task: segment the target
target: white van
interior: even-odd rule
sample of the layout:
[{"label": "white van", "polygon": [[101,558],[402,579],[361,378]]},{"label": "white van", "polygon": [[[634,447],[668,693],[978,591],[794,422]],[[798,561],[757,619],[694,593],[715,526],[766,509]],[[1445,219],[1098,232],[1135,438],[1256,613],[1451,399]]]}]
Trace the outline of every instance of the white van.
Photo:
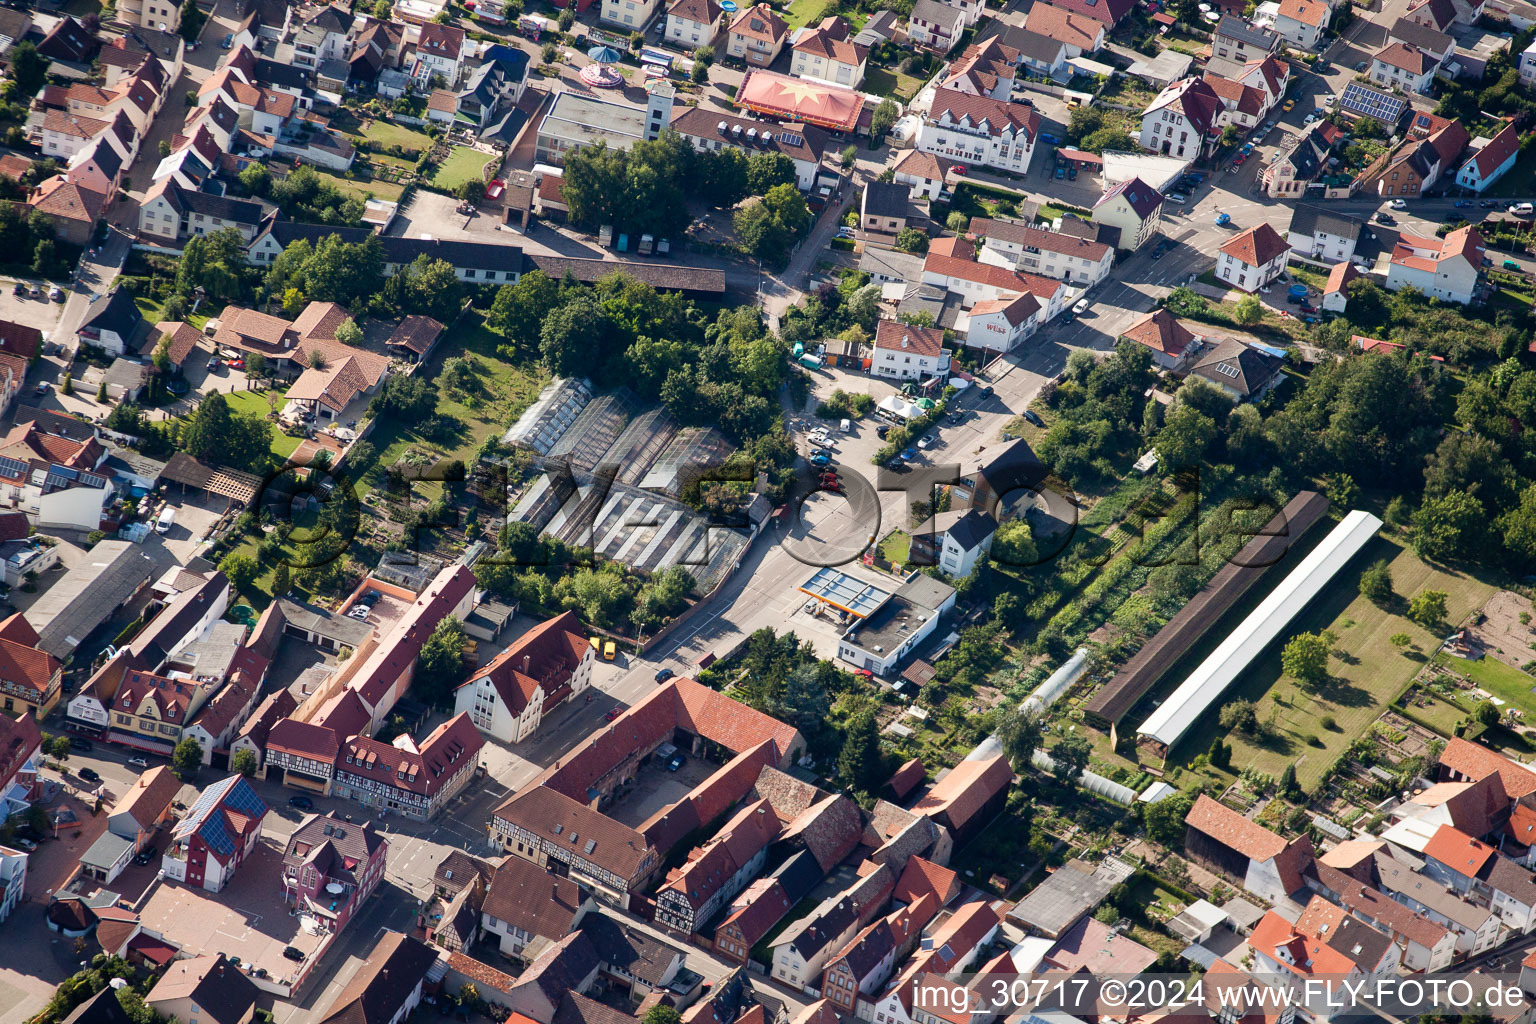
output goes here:
[{"label": "white van", "polygon": [[854,432],[853,431],[851,420],[847,418],[843,418],[840,422],[840,428],[842,432],[850,434]]},{"label": "white van", "polygon": [[158,518],[155,525],[156,532],[161,535],[168,534],[175,521],[176,512],[174,508],[166,507],[162,512]]}]

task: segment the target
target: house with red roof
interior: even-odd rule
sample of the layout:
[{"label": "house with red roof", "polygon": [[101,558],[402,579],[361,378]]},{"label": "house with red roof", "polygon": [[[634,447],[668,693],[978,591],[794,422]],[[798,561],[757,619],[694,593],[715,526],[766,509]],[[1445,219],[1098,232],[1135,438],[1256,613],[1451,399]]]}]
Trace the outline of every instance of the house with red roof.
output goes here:
[{"label": "house with red roof", "polygon": [[1193,331],[1163,306],[1148,313],[1124,330],[1120,337],[1137,343],[1152,352],[1154,362],[1160,367],[1175,372],[1187,370],[1194,358],[1204,347],[1204,336]]},{"label": "house with red roof", "polygon": [[1102,24],[1108,29],[1113,28],[1134,8],[1134,0],[1050,0],[1050,5]]},{"label": "house with red roof", "polygon": [[1342,1002],[1345,983],[1358,983],[1387,972],[1396,952],[1390,938],[1355,920],[1349,928],[1350,915],[1316,895],[1294,924],[1274,911],[1267,912],[1247,939],[1254,958],[1255,974],[1275,979],[1269,984],[1283,986],[1302,998],[1305,1009],[1313,1019],[1326,1020],[1343,1008],[1329,1001]]},{"label": "house with red roof", "polygon": [[926,815],[949,830],[955,837],[957,845],[979,833],[1001,810],[1013,781],[1013,770],[1006,756],[1000,754],[993,757],[963,760],[942,777],[911,809],[916,813]]},{"label": "house with red roof", "polygon": [[1220,247],[1216,268],[1217,278],[1249,293],[1257,292],[1279,276],[1288,264],[1291,247],[1288,241],[1265,221],[1233,237]]},{"label": "house with red roof", "polygon": [[1310,49],[1316,46],[1330,22],[1333,9],[1328,0],[1282,0],[1273,25],[1275,32],[1290,42],[1304,49]]},{"label": "house with red roof", "polygon": [[1384,843],[1361,843],[1363,856],[1357,860],[1352,857],[1350,868],[1341,867],[1334,856],[1339,847],[1315,862],[1307,877],[1307,886],[1391,938],[1401,951],[1401,962],[1411,971],[1446,970],[1456,955],[1457,940],[1454,932],[1372,886],[1376,876],[1375,856]]},{"label": "house with red roof", "polygon": [[1450,232],[1443,238],[1422,237],[1405,232],[1400,234],[1390,256],[1386,285],[1389,290],[1396,291],[1406,287],[1416,287],[1428,297],[1464,304],[1470,303],[1476,292],[1482,271],[1486,245],[1475,228],[1468,226]]},{"label": "house with red roof", "polygon": [[568,611],[530,630],[456,689],[455,713],[467,713],[479,731],[504,743],[517,743],[536,732],[545,713],[589,688],[596,654],[574,611]]},{"label": "house with red roof", "polygon": [[881,320],[877,326],[871,371],[874,375],[898,379],[919,379],[948,373],[951,351],[943,346],[943,330],[936,328],[915,326],[892,320]]},{"label": "house with red roof", "polygon": [[1480,744],[1458,737],[1451,737],[1440,755],[1437,778],[1441,781],[1479,781],[1496,772],[1500,776],[1504,791],[1511,800],[1536,808],[1536,771]]},{"label": "house with red roof", "polygon": [[939,88],[916,138],[916,148],[966,165],[996,168],[1018,174],[1027,174],[1041,129],[1041,115],[1033,105],[974,94],[954,88]]},{"label": "house with red roof", "polygon": [[705,843],[691,851],[685,863],[671,872],[656,894],[655,919],[661,925],[687,935],[704,925],[760,871],[766,859],[769,845],[780,835],[782,825],[765,798],[745,805]]},{"label": "house with red roof", "polygon": [[1512,121],[1503,127],[1495,136],[1478,147],[1475,153],[1457,172],[1456,183],[1460,187],[1481,193],[1493,184],[1513,167],[1518,155],[1520,140],[1520,134]]},{"label": "house with red roof", "polygon": [[779,877],[769,876],[755,880],[741,892],[728,910],[727,914],[716,930],[713,949],[718,956],[732,963],[745,964],[753,947],[764,938],[791,909],[792,905]]},{"label": "house with red roof", "polygon": [[1157,232],[1160,222],[1159,212],[1164,202],[1164,196],[1137,177],[1133,177],[1107,189],[1094,205],[1091,216],[1092,222],[1101,227],[1100,237],[1114,245],[1117,250],[1136,251]]},{"label": "house with red roof", "polygon": [[425,822],[435,815],[467,785],[475,773],[483,741],[468,715],[460,713],[433,730],[418,744],[404,734],[388,744],[363,736],[353,736],[342,742],[336,757],[333,790],[336,796],[357,800],[365,808],[376,808]]},{"label": "house with red roof", "polygon": [[45,718],[57,704],[61,696],[62,662],[37,647],[39,636],[21,613],[16,613],[0,622],[0,707],[7,718],[28,711],[37,721]]},{"label": "house with red roof", "polygon": [[1188,78],[1169,85],[1147,106],[1142,115],[1139,143],[1148,152],[1193,160],[1200,157],[1219,128],[1220,116],[1224,108],[1222,99],[1205,79]]},{"label": "house with red roof", "polygon": [[803,29],[792,46],[791,74],[797,77],[813,78],[857,89],[864,79],[869,47],[853,41],[853,34],[847,19],[833,15],[825,18],[815,27]]},{"label": "house with red roof", "polygon": [[[1394,41],[1373,55],[1369,75],[1371,81],[1384,88],[1420,93],[1427,92],[1440,66],[1436,56],[1411,43]],[[1292,2],[1310,4],[1313,0],[1292,0]]]},{"label": "house with red roof", "polygon": [[666,20],[665,39],[669,44],[691,50],[706,45],[712,45],[722,25],[723,9],[716,0],[677,0],[667,11]]},{"label": "house with red roof", "polygon": [[1355,280],[1363,276],[1361,270],[1350,261],[1343,261],[1333,265],[1323,291],[1322,308],[1326,311],[1340,313],[1346,312],[1348,299],[1348,286]]},{"label": "house with red roof", "polygon": [[1217,872],[1240,881],[1247,890],[1271,902],[1278,902],[1303,887],[1303,872],[1312,861],[1313,852],[1310,838],[1303,836],[1288,842],[1282,837],[1202,793],[1186,816],[1185,850],[1192,860]]},{"label": "house with red roof", "polygon": [[0,813],[8,817],[23,812],[28,808],[41,763],[40,749],[41,732],[36,719],[24,714],[14,715],[0,715]]}]

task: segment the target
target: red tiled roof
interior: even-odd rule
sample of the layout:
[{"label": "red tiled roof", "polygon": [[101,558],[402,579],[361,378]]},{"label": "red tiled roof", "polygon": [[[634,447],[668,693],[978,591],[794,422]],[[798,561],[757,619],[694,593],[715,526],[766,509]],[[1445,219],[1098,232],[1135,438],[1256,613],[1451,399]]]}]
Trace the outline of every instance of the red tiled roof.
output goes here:
[{"label": "red tiled roof", "polygon": [[1495,172],[1504,161],[1519,151],[1520,135],[1514,124],[1510,123],[1500,130],[1471,160],[1481,179],[1485,180]]},{"label": "red tiled roof", "polygon": [[908,351],[923,357],[936,358],[941,355],[943,344],[943,329],[919,327],[889,320],[882,320],[878,323],[874,344],[875,348],[896,351]]},{"label": "red tiled roof", "polygon": [[995,99],[988,96],[978,96],[951,89],[940,89],[935,97],[930,114],[931,118],[942,123],[946,114],[953,123],[966,123],[978,127],[985,125],[990,135],[998,137],[1008,130],[1023,134],[1032,141],[1039,137],[1042,115],[1031,105]]},{"label": "red tiled roof", "polygon": [[374,739],[354,736],[344,743],[337,761],[337,769],[377,781],[381,785],[407,791],[430,798],[466,764],[473,763],[484,742],[466,713],[459,713],[429,734],[416,750],[404,749]]},{"label": "red tiled roof", "polygon": [[1469,836],[1450,825],[1441,825],[1426,844],[1423,851],[1426,856],[1443,864],[1449,869],[1470,878],[1475,877],[1495,854],[1494,848]]},{"label": "red tiled roof", "polygon": [[1232,238],[1220,248],[1220,252],[1230,255],[1247,265],[1256,267],[1264,265],[1290,251],[1290,245],[1275,229],[1266,222],[1257,225]]},{"label": "red tiled roof", "polygon": [[926,779],[926,770],[920,758],[912,758],[899,767],[887,782],[886,787],[898,801],[902,800]]},{"label": "red tiled roof", "polygon": [[894,900],[911,904],[926,894],[935,898],[939,907],[947,905],[960,889],[956,872],[920,857],[912,857],[908,861],[897,882],[892,894]]},{"label": "red tiled roof", "polygon": [[1422,75],[1437,64],[1433,59],[1417,47],[1404,42],[1394,42],[1374,55],[1374,60],[1416,75]]},{"label": "red tiled roof", "polygon": [[1263,862],[1277,857],[1287,848],[1283,838],[1206,795],[1202,794],[1185,817],[1185,823],[1252,860]]},{"label": "red tiled roof", "polygon": [[1103,27],[1103,22],[1050,3],[1037,3],[1029,10],[1024,27],[1029,31],[1084,50],[1091,53]]},{"label": "red tiled roof", "polygon": [[1052,5],[1091,19],[1107,26],[1114,26],[1134,7],[1134,0],[1048,0]]},{"label": "red tiled roof", "polygon": [[1122,336],[1147,347],[1176,359],[1183,355],[1190,345],[1198,342],[1198,337],[1163,306],[1146,315],[1123,332]]},{"label": "red tiled roof", "polygon": [[930,816],[939,815],[946,817],[952,830],[960,830],[994,797],[1012,784],[1013,772],[1006,756],[998,755],[988,759],[963,761],[937,782],[913,808],[913,812]]},{"label": "red tiled roof", "polygon": [[530,630],[467,680],[462,686],[476,686],[483,680],[489,680],[502,700],[514,715],[520,715],[532,701],[537,691],[542,687],[546,701],[557,691],[566,686],[582,662],[593,653],[575,611],[567,611]]},{"label": "red tiled roof", "polygon": [[1342,261],[1334,266],[1331,270],[1324,289],[1324,295],[1345,291],[1350,282],[1362,276],[1361,272],[1351,261]]},{"label": "red tiled roof", "polygon": [[1318,0],[1281,0],[1278,15],[1314,27],[1322,25],[1329,9],[1327,4]]}]

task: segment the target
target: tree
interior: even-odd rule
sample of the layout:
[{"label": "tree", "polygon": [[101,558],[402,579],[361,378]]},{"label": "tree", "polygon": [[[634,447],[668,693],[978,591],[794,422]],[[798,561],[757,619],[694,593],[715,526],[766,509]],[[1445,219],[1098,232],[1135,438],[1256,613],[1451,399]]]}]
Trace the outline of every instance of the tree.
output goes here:
[{"label": "tree", "polygon": [[1005,708],[997,726],[998,736],[1004,751],[1009,757],[1016,770],[1022,771],[1030,764],[1033,754],[1041,745],[1043,728],[1034,712],[1017,703]]},{"label": "tree", "polygon": [[480,178],[471,178],[461,183],[455,191],[458,199],[478,205],[486,196],[486,185]]},{"label": "tree", "polygon": [[1480,500],[1466,492],[1454,491],[1437,498],[1427,499],[1412,516],[1413,548],[1424,559],[1434,561],[1444,561],[1474,554],[1482,539],[1487,519],[1486,509]]},{"label": "tree", "polygon": [[1486,728],[1491,728],[1499,723],[1501,715],[1498,706],[1491,701],[1482,701],[1474,707],[1473,717],[1480,724]]},{"label": "tree", "polygon": [[464,652],[467,636],[457,617],[449,616],[441,620],[423,646],[418,657],[416,673],[413,680],[413,689],[430,706],[441,707],[450,701],[454,690],[465,678]]},{"label": "tree", "polygon": [[261,352],[250,352],[245,355],[245,371],[248,378],[257,379],[265,379],[268,374],[268,366],[266,358]]},{"label": "tree", "polygon": [[642,1024],[679,1024],[681,1016],[678,1010],[674,1007],[658,1003],[647,1010],[641,1019]]},{"label": "tree", "polygon": [[1217,736],[1213,741],[1208,754],[1208,760],[1210,764],[1218,768],[1225,770],[1230,768],[1232,753],[1232,747]]},{"label": "tree", "polygon": [[1448,595],[1444,591],[1432,590],[1423,590],[1410,600],[1407,617],[1431,630],[1446,619],[1448,613],[1447,602]]},{"label": "tree", "polygon": [[189,43],[196,41],[206,21],[207,17],[198,6],[196,0],[184,0],[181,9],[179,34]]},{"label": "tree", "polygon": [[709,80],[709,65],[701,62],[696,59],[689,73],[690,80],[693,84],[700,85],[706,84]]},{"label": "tree", "polygon": [[201,745],[195,738],[187,737],[177,743],[173,750],[172,757],[172,766],[174,771],[184,779],[196,773],[203,763],[203,751]]},{"label": "tree", "polygon": [[1220,726],[1225,730],[1242,732],[1251,735],[1257,733],[1258,721],[1255,704],[1248,699],[1237,698],[1224,705],[1220,710],[1218,718]]},{"label": "tree", "polygon": [[957,234],[963,234],[967,232],[970,218],[962,212],[954,211],[949,214],[946,219],[946,226],[948,230]]},{"label": "tree", "polygon": [[336,340],[343,344],[355,347],[360,345],[363,341],[363,331],[353,318],[349,316],[342,321],[336,328],[335,333]]},{"label": "tree", "polygon": [[480,997],[478,989],[472,982],[466,981],[461,986],[459,992],[459,999],[461,1004],[474,1005],[478,1004]]},{"label": "tree", "polygon": [[1412,638],[1408,633],[1402,632],[1393,633],[1389,638],[1389,644],[1400,649],[1405,649],[1412,644]]},{"label": "tree", "polygon": [[48,747],[48,752],[51,756],[60,761],[67,761],[70,755],[71,749],[69,737],[62,735],[51,738]]},{"label": "tree", "polygon": [[71,372],[66,372],[61,380],[60,389],[61,393],[65,395],[72,395],[74,391],[73,376]]},{"label": "tree", "polygon": [[1053,763],[1053,774],[1064,782],[1073,782],[1079,778],[1089,762],[1092,747],[1084,737],[1072,736],[1063,739],[1050,749],[1049,755]]},{"label": "tree", "polygon": [[243,748],[232,755],[230,763],[231,770],[247,778],[254,778],[258,769],[258,760],[254,752],[247,748]]},{"label": "tree", "polygon": [[1242,130],[1237,124],[1229,124],[1222,130],[1220,138],[1220,145],[1224,147],[1231,148],[1239,144],[1242,138]]},{"label": "tree", "polygon": [[899,232],[894,243],[897,250],[909,253],[922,254],[927,252],[930,242],[928,235],[924,232],[914,227],[906,227]]},{"label": "tree", "polygon": [[839,777],[855,791],[870,792],[883,780],[883,776],[876,721],[872,712],[865,711],[857,715],[850,721],[844,742],[837,761]]},{"label": "tree", "polygon": [[544,43],[540,50],[540,56],[541,64],[548,66],[554,64],[559,57],[560,49],[553,41]]},{"label": "tree", "polygon": [[272,588],[273,596],[282,596],[288,593],[292,586],[291,577],[291,571],[286,561],[279,560],[275,568]]},{"label": "tree", "polygon": [[109,395],[106,381],[104,377],[99,385],[95,399],[97,403],[104,404],[109,401]]},{"label": "tree", "polygon": [[1147,805],[1143,811],[1143,821],[1150,837],[1162,844],[1171,846],[1180,842],[1184,837],[1186,830],[1185,820],[1194,803],[1194,795],[1187,793],[1179,792]]},{"label": "tree", "polygon": [[16,44],[10,51],[10,78],[14,86],[12,96],[18,100],[30,100],[45,83],[50,61],[39,54],[35,45],[29,41],[23,41]]},{"label": "tree", "polygon": [[1294,763],[1287,763],[1276,786],[1281,796],[1289,798],[1297,794],[1298,790]]},{"label": "tree", "polygon": [[1286,674],[1305,683],[1314,684],[1326,678],[1328,674],[1328,661],[1331,645],[1326,637],[1313,632],[1303,632],[1291,638],[1282,650],[1282,667]]},{"label": "tree", "polygon": [[1192,405],[1177,400],[1155,439],[1161,465],[1171,471],[1195,467],[1201,464],[1207,452],[1219,435],[1216,421]]},{"label": "tree", "polygon": [[272,437],[272,424],[256,413],[240,414],[232,413],[224,396],[216,392],[205,397],[186,425],[182,435],[182,448],[194,457],[248,471],[258,471],[269,463]]},{"label": "tree", "polygon": [[267,195],[271,188],[271,176],[266,166],[260,163],[253,163],[239,173],[239,180],[243,188],[248,194],[259,197]]},{"label": "tree", "polygon": [[260,568],[255,558],[249,555],[232,552],[224,557],[219,564],[219,569],[228,579],[231,587],[238,592],[245,592],[260,573]]},{"label": "tree", "polygon": [[706,68],[712,65],[715,59],[715,52],[713,46],[705,45],[697,48],[694,53],[694,59],[696,64],[703,64]]},{"label": "tree", "polygon": [[612,325],[606,316],[598,299],[589,292],[579,292],[547,316],[540,331],[540,350],[544,363],[552,375],[560,377],[578,375],[600,357],[610,336]]},{"label": "tree", "polygon": [[797,175],[793,160],[784,153],[773,151],[753,155],[748,161],[747,174],[747,181],[750,194],[765,196],[773,189],[782,185],[794,185],[797,179]]},{"label": "tree", "polygon": [[883,98],[872,113],[870,135],[871,141],[877,145],[882,144],[899,117],[899,109],[893,100],[887,98]]},{"label": "tree", "polygon": [[1389,563],[1384,559],[1374,563],[1362,573],[1359,589],[1360,593],[1375,604],[1385,605],[1394,597],[1392,576]]},{"label": "tree", "polygon": [[1005,566],[1021,567],[1034,565],[1039,557],[1029,524],[1023,517],[1006,519],[995,531],[991,558]]},{"label": "tree", "polygon": [[1234,308],[1234,316],[1238,323],[1247,326],[1258,324],[1263,318],[1264,310],[1263,303],[1256,294],[1249,294],[1240,299]]},{"label": "tree", "polygon": [[372,8],[373,15],[376,19],[387,22],[390,21],[393,15],[393,0],[377,0]]}]

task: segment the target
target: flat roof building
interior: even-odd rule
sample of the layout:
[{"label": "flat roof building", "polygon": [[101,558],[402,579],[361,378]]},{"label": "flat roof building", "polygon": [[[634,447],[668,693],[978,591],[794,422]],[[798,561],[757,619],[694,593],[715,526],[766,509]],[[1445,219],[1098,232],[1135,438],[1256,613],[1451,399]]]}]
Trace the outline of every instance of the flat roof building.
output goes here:
[{"label": "flat roof building", "polygon": [[922,573],[916,573],[893,594],[872,611],[865,614],[840,638],[838,652],[840,658],[877,675],[887,675],[898,667],[901,660],[936,629],[942,617],[954,607],[956,592],[952,587]]}]

